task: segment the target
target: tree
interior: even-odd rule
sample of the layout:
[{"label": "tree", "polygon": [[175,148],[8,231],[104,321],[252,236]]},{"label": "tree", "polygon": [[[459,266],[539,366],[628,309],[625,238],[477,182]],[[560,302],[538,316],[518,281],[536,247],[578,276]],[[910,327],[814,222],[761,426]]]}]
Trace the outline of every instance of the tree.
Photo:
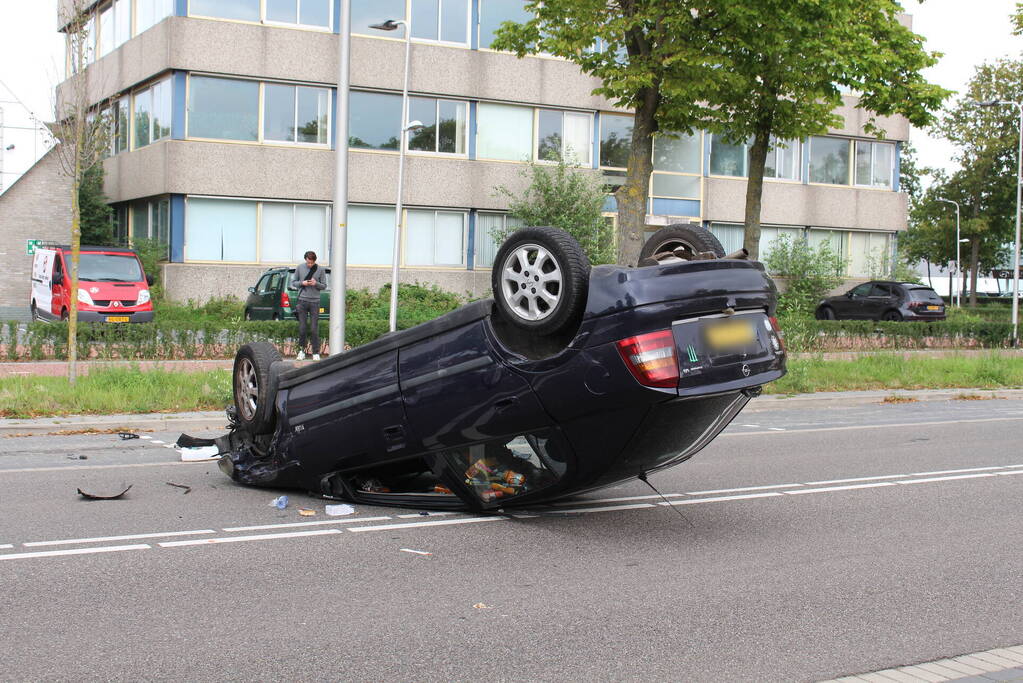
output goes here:
[{"label": "tree", "polygon": [[76,383],[77,367],[77,302],[79,253],[82,233],[80,194],[86,172],[98,162],[108,143],[107,124],[105,116],[89,111],[89,71],[87,67],[91,59],[89,42],[91,25],[86,0],[69,0],[61,5],[60,18],[66,34],[68,62],[71,74],[59,91],[55,111],[57,119],[51,130],[56,142],[56,149],[62,172],[71,178],[72,202],[70,288],[71,296],[68,324],[68,379],[71,384]]},{"label": "tree", "polygon": [[977,102],[996,100],[1011,102],[1023,102],[1023,60],[1001,59],[978,66],[963,95],[945,114],[936,128],[960,150],[954,157],[961,167],[945,184],[946,198],[961,202],[962,233],[970,239],[970,267],[972,278],[970,304],[976,304],[976,278],[979,271],[999,266],[999,252],[1004,259],[1003,245],[1014,240],[1016,205],[1017,155],[1019,139],[1019,111],[1012,106],[978,107]]},{"label": "tree", "polygon": [[845,268],[845,261],[826,241],[812,248],[803,237],[794,238],[784,235],[772,244],[772,249],[764,264],[772,274],[787,278],[787,288],[779,297],[779,314],[787,316],[809,316],[813,314],[819,300],[843,281],[842,273]]},{"label": "tree", "polygon": [[898,23],[901,8],[895,0],[762,0],[752,4],[746,0],[528,0],[526,6],[535,16],[525,24],[504,23],[493,46],[519,54],[543,52],[567,58],[603,82],[594,92],[636,112],[626,181],[616,193],[619,215],[619,263],[634,263],[641,247],[651,170],[652,137],[658,132],[688,134],[700,127],[737,143],[752,138],[746,205],[746,248],[757,258],[764,166],[772,140],[800,139],[842,124],[833,111],[842,104],[841,85],[861,91],[861,105],[879,115],[904,114],[916,125],[926,125],[947,92],[923,80],[918,71],[934,63],[937,57],[922,50],[922,39]]},{"label": "tree", "polygon": [[115,244],[111,220],[113,212],[107,201],[103,188],[104,173],[102,164],[95,164],[84,171],[78,195],[80,211],[81,239],[82,243],[92,245],[103,246]]},{"label": "tree", "polygon": [[[532,163],[522,174],[531,181],[524,193],[517,194],[502,185],[496,189],[496,194],[508,198],[510,214],[528,226],[551,226],[563,229],[577,239],[593,265],[615,262],[615,253],[613,229],[602,214],[605,197],[603,186],[598,175],[572,167],[559,157],[556,164]],[[503,242],[510,230],[491,235],[497,243]]]}]

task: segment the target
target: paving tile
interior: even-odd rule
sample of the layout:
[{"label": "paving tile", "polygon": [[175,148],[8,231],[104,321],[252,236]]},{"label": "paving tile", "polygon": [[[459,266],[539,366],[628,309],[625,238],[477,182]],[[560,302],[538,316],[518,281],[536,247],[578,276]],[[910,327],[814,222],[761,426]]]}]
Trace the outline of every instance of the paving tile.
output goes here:
[{"label": "paving tile", "polygon": [[1019,654],[1023,655],[1023,645],[1018,645],[1020,646],[1015,646],[1004,648],[1006,650]]},{"label": "paving tile", "polygon": [[976,657],[972,655],[963,655],[952,659],[955,661],[960,662],[981,669],[985,672],[999,671],[1007,667],[1004,666],[995,665],[985,660]]},{"label": "paving tile", "polygon": [[986,651],[985,652],[1008,659],[1017,663],[1018,666],[1023,664],[1023,653],[1014,652],[1010,649],[1006,648],[1000,648]]},{"label": "paving tile", "polygon": [[991,672],[984,674],[984,677],[992,680],[1001,681],[1019,681],[1023,680],[1023,667],[1015,667],[1010,669],[1006,669],[998,672]]},{"label": "paving tile", "polygon": [[893,683],[896,679],[890,677],[880,672],[870,672],[872,673],[859,674],[859,677],[864,680],[873,683]]},{"label": "paving tile", "polygon": [[917,676],[906,672],[901,668],[899,669],[888,669],[876,672],[877,673],[888,677],[894,681],[898,681],[901,683],[921,683],[927,680]]},{"label": "paving tile", "polygon": [[[933,667],[938,667],[941,669],[955,672],[960,676],[970,676],[983,674],[984,670],[957,661],[953,659],[943,659],[937,661],[919,665],[924,668]],[[940,670],[936,673],[942,673]]]},{"label": "paving tile", "polygon": [[1018,662],[993,654],[987,651],[972,654],[971,656],[987,661],[994,665],[996,665],[1001,669],[1014,667],[1018,665]]},{"label": "paving tile", "polygon": [[905,673],[916,676],[926,681],[933,683],[937,683],[944,681],[951,680],[950,677],[937,674],[914,665],[915,666],[902,667],[900,670]]}]

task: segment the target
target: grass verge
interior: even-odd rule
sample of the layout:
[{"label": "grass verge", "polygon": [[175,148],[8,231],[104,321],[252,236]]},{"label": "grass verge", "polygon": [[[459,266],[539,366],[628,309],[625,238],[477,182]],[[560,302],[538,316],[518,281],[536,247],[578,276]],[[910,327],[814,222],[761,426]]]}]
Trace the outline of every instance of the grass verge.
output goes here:
[{"label": "grass verge", "polygon": [[895,390],[969,388],[994,389],[1023,387],[1023,356],[991,354],[987,355],[908,359],[898,354],[869,354],[854,360],[825,360],[817,358],[790,359],[786,376],[765,386],[765,393],[784,394],[868,390]]}]

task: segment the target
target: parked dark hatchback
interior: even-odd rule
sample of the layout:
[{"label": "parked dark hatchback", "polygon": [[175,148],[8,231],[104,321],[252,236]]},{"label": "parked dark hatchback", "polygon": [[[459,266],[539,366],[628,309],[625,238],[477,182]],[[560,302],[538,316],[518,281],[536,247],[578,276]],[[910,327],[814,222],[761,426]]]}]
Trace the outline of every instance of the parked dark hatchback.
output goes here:
[{"label": "parked dark hatchback", "polygon": [[916,283],[885,281],[872,281],[858,285],[844,294],[823,299],[816,308],[816,317],[821,320],[862,319],[893,321],[903,321],[944,320],[946,316],[944,302],[933,289]]},{"label": "parked dark hatchback", "polygon": [[[298,290],[290,286],[290,281],[295,269],[286,267],[270,268],[263,273],[255,286],[247,288],[249,293],[244,305],[244,320],[273,320],[298,319],[294,307],[297,302]],[[329,297],[330,289],[329,276],[331,271],[327,267],[328,288],[320,293],[320,319],[329,318]]]},{"label": "parked dark hatchback", "polygon": [[543,502],[645,475],[688,460],[722,431],[764,384],[785,374],[785,353],[774,318],[777,290],[760,263],[726,257],[717,240],[699,226],[667,226],[653,236],[640,258],[645,267],[591,266],[570,235],[552,228],[523,228],[508,238],[497,253],[491,279],[495,298],[476,301],[432,321],[387,335],[363,346],[301,367],[282,360],[278,350],[266,343],[246,344],[237,353],[233,372],[234,404],[228,410],[232,431],[218,439],[202,440],[181,435],[180,446],[218,445],[221,469],[236,481],[251,485],[294,488],[357,502],[411,507],[485,510]]}]

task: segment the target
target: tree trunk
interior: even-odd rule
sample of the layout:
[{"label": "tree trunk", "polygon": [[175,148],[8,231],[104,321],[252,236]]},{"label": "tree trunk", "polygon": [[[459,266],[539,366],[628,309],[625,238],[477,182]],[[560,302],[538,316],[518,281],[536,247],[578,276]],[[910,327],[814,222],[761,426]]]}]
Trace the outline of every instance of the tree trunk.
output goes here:
[{"label": "tree trunk", "polygon": [[749,260],[759,260],[759,245],[761,233],[761,214],[764,171],[769,145],[773,116],[769,115],[758,123],[754,136],[754,141],[749,153],[749,163],[745,210],[744,247],[749,251]]},{"label": "tree trunk", "polygon": [[640,91],[633,124],[632,139],[626,181],[615,194],[618,214],[618,239],[617,264],[632,266],[637,264],[640,251],[644,243],[649,187],[652,170],[652,160],[653,134],[657,131],[656,115],[660,97],[658,83]]}]

